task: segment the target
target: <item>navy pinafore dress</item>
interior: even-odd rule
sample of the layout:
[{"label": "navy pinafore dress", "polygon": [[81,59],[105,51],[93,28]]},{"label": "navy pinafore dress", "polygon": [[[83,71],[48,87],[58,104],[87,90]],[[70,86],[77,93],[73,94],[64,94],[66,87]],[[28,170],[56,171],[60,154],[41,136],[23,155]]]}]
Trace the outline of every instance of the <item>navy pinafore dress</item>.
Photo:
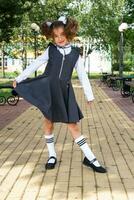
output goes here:
[{"label": "navy pinafore dress", "polygon": [[53,122],[73,123],[77,122],[84,117],[77,103],[71,81],[71,77],[72,75],[73,69],[79,56],[79,49],[76,47],[71,46],[73,47],[70,53],[64,56],[63,56],[57,48],[53,43],[49,43],[49,59],[46,67],[43,73],[40,75],[34,78],[28,78],[24,80],[19,83],[17,83],[17,85],[14,89],[19,95],[29,102],[34,105],[43,113],[44,117],[45,117]]}]

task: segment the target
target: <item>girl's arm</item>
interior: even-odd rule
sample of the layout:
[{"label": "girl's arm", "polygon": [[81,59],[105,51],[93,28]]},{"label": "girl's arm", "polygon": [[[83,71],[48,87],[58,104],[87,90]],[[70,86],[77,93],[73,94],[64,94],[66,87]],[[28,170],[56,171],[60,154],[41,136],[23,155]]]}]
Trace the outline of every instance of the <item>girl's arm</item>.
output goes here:
[{"label": "girl's arm", "polygon": [[20,75],[15,78],[16,82],[18,83],[24,80],[31,74],[37,70],[41,65],[47,62],[49,58],[48,51],[49,47],[48,47],[43,54],[37,57],[30,65],[25,68],[27,69],[24,69]]},{"label": "girl's arm", "polygon": [[82,86],[83,86],[85,96],[86,96],[87,101],[91,101],[94,100],[94,96],[92,90],[90,82],[88,78],[88,76],[85,70],[83,61],[81,56],[79,54],[79,57],[76,63],[75,68],[77,72],[78,77]]}]

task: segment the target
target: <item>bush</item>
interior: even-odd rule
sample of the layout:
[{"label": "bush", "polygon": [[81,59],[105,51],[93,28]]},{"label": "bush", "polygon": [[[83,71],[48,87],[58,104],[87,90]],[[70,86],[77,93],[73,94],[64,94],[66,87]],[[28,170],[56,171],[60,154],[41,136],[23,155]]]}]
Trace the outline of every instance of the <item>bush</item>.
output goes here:
[{"label": "bush", "polygon": [[[133,70],[133,68],[130,61],[126,61],[125,63],[124,61],[124,67],[123,71],[128,71],[129,72]],[[112,66],[112,71],[119,71],[119,63],[114,63]]]},{"label": "bush", "polygon": [[112,71],[119,71],[119,64],[118,63],[114,63],[112,66]]}]

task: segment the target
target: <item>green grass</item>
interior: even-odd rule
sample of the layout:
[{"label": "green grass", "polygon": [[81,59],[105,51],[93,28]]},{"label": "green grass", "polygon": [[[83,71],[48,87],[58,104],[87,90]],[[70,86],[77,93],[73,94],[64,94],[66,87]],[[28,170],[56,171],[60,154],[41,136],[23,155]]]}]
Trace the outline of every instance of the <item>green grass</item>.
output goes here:
[{"label": "green grass", "polygon": [[[4,89],[0,89],[0,96],[5,96],[6,98],[11,95],[11,93],[12,89],[8,88],[2,88]],[[1,80],[0,78],[0,86],[10,84],[12,84],[12,81],[10,80]]]},{"label": "green grass", "polygon": [[[12,84],[12,81],[15,80],[13,79],[19,75],[19,73],[17,72],[7,72],[5,73],[6,77],[7,78],[0,78],[0,85],[8,84]],[[10,89],[6,88],[8,89],[0,89],[0,95],[3,95],[7,97],[7,96],[11,95],[11,89],[9,88]],[[88,74],[89,79],[99,79],[101,77],[101,73],[92,73]],[[72,75],[72,79],[78,79],[78,76],[76,71],[74,71]],[[124,72],[124,75],[130,75],[134,74],[134,72]],[[40,72],[39,70],[38,72],[37,76],[38,75],[42,74],[41,70]],[[29,77],[34,78],[34,73]],[[2,73],[0,71],[0,77],[2,77]],[[114,74],[118,74],[119,73],[115,71]]]},{"label": "green grass", "polygon": [[[13,79],[19,75],[20,73],[16,71],[14,72],[5,72],[5,78],[9,79]],[[89,74],[88,72],[88,77],[91,79],[99,79],[101,75],[101,73],[91,73]],[[72,79],[77,79],[78,78],[77,73],[74,69],[74,71],[72,75]],[[124,72],[124,75],[129,75],[134,74],[134,72]],[[42,74],[42,72],[38,70],[37,73],[38,75]],[[29,76],[32,78],[34,78],[34,73]],[[116,71],[114,71],[114,74],[118,74],[118,72]],[[2,73],[0,71],[0,77],[2,77]]]},{"label": "green grass", "polygon": [[[101,75],[100,73],[89,73],[91,74],[87,73],[90,80],[91,79],[99,79]],[[76,71],[74,71],[72,75],[72,79],[78,79],[78,76]]]},{"label": "green grass", "polygon": [[[5,78],[13,79],[19,75],[20,73],[19,74],[16,70],[15,72],[5,72]],[[95,79],[100,77],[100,73],[90,73],[90,76],[88,75],[89,78],[95,78]],[[74,71],[72,75],[72,79],[77,79],[78,78],[77,73],[74,69]],[[37,73],[38,75],[42,74],[42,71],[39,71],[38,69]],[[31,78],[34,77],[34,73],[30,75]],[[2,77],[2,73],[0,71],[0,77]]]},{"label": "green grass", "polygon": [[[17,72],[5,72],[5,78],[10,78],[8,79],[13,78],[14,78],[18,76],[20,74]],[[2,77],[2,72],[0,70],[0,77]]]}]

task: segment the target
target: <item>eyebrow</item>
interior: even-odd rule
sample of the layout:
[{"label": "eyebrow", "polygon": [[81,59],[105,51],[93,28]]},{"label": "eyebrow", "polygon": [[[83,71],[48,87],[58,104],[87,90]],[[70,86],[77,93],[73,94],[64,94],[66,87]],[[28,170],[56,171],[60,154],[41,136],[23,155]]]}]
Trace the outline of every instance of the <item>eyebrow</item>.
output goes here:
[{"label": "eyebrow", "polygon": [[[65,35],[65,32],[63,32],[59,35]],[[53,33],[54,36],[59,36],[57,34]]]}]

